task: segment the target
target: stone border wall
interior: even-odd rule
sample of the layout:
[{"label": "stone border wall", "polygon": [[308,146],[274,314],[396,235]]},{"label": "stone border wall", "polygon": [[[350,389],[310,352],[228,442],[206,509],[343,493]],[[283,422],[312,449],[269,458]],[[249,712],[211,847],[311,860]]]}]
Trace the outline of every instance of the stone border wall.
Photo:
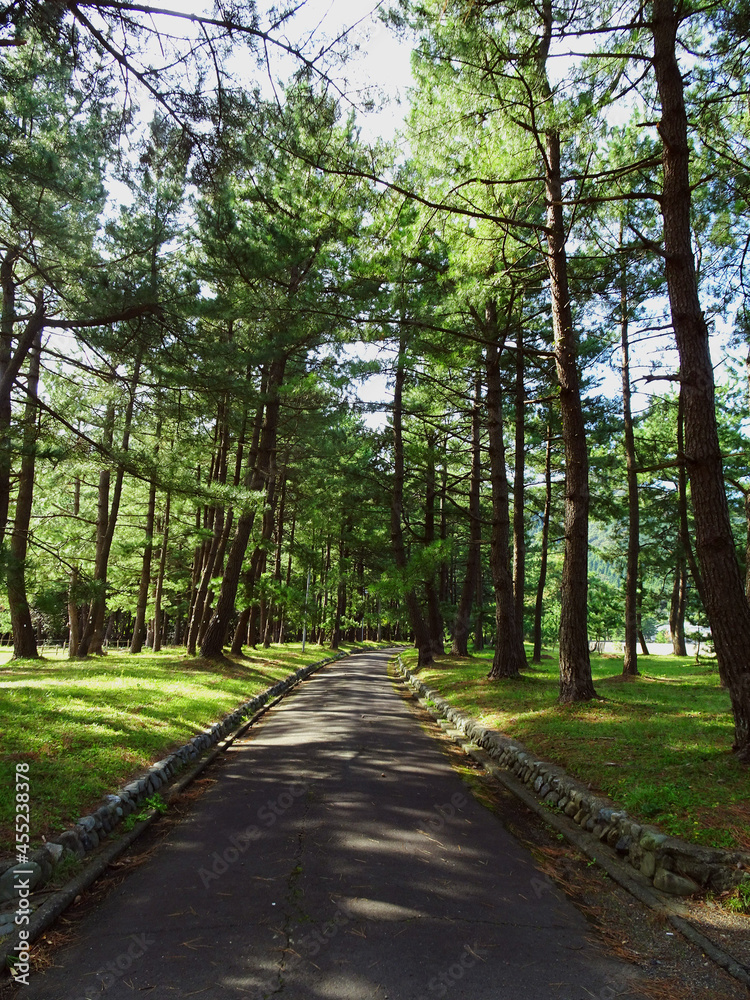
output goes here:
[{"label": "stone border wall", "polygon": [[610,800],[593,794],[586,785],[570,777],[559,767],[539,760],[522,745],[497,731],[483,727],[470,716],[455,708],[435,691],[427,687],[403,664],[400,654],[397,659],[398,669],[413,691],[432,704],[440,715],[446,718],[470,740],[488,753],[491,758],[532,789],[538,798],[550,807],[563,812],[581,827],[613,848],[639,872],[650,880],[655,888],[668,893],[685,896],[704,891],[727,891],[750,877],[750,854],[700,847],[663,834],[654,826],[638,824]]},{"label": "stone border wall", "polygon": [[58,863],[67,855],[81,859],[117,828],[124,818],[138,810],[146,800],[172,781],[187,765],[194,762],[218,742],[241,728],[245,722],[271,701],[287,692],[323,666],[348,655],[341,653],[310,665],[302,667],[248,701],[165,758],[155,763],[139,778],[129,783],[115,793],[106,796],[104,804],[92,814],[80,818],[77,824],[29,854],[27,862],[9,861],[0,865],[0,938],[14,930],[15,903],[18,898],[17,885],[20,879],[16,871],[23,868],[23,879],[30,890],[38,890],[49,882]]}]

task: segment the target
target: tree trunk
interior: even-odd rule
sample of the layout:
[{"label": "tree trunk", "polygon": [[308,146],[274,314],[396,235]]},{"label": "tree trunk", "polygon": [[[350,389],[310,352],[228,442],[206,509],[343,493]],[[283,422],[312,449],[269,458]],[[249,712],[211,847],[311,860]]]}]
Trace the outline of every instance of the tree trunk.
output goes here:
[{"label": "tree trunk", "polygon": [[[426,434],[427,446],[427,463],[425,489],[425,544],[429,547],[436,541],[435,527],[435,513],[437,493],[436,484],[435,447],[437,436],[433,431]],[[425,590],[427,602],[427,618],[433,655],[444,655],[444,624],[440,608],[439,591],[436,581],[436,574],[432,573],[425,581]]]},{"label": "tree trunk", "polygon": [[[121,463],[117,469],[110,507],[109,492],[111,477],[108,468],[100,473],[97,527],[97,546],[95,563],[94,582],[97,588],[93,598],[88,622],[79,645],[79,656],[84,657],[91,653],[100,656],[103,652],[106,606],[106,592],[109,558],[120,505],[124,475],[124,467]],[[140,353],[136,359],[126,408],[121,449],[123,453],[128,452],[136,390],[139,382],[141,359]],[[113,433],[114,409],[110,407],[105,428],[105,438],[111,444]]]},{"label": "tree trunk", "polygon": [[39,294],[36,298],[34,311],[27,321],[13,351],[13,334],[16,317],[15,311],[16,289],[13,269],[20,252],[18,247],[9,247],[0,267],[0,283],[2,287],[2,310],[0,314],[0,547],[3,543],[8,525],[12,464],[12,446],[10,433],[12,416],[11,394],[18,375],[34,345],[41,336],[45,324],[46,316],[43,296]]},{"label": "tree trunk", "polygon": [[684,82],[676,56],[678,19],[673,0],[653,0],[654,70],[662,114],[659,130],[663,143],[663,185],[661,205],[664,225],[667,282],[673,325],[680,358],[681,387],[684,396],[685,454],[691,485],[697,554],[703,577],[707,612],[720,675],[729,692],[733,710],[735,729],[734,750],[743,761],[750,762],[750,611],[737,558],[728,510],[715,410],[714,381],[707,327],[700,305],[692,244],[688,130],[684,98]]},{"label": "tree trunk", "polygon": [[[623,676],[635,676],[639,674],[637,659],[638,625],[638,573],[640,550],[639,494],[634,431],[631,407],[631,387],[629,353],[629,310],[626,266],[623,261],[620,284],[621,335],[624,443],[627,473],[628,507],[628,542],[625,587],[625,640]],[[623,233],[620,229],[620,249],[622,249]]]},{"label": "tree trunk", "polygon": [[331,649],[338,650],[341,640],[341,623],[346,611],[347,599],[347,560],[349,555],[347,540],[352,529],[352,517],[348,515],[342,524],[339,542],[337,601],[331,643]]},{"label": "tree trunk", "polygon": [[[561,589],[561,606],[559,640],[560,688],[559,700],[564,703],[586,700],[596,697],[590,666],[587,626],[588,582],[588,528],[590,499],[588,477],[588,453],[577,363],[578,341],[573,324],[569,286],[561,168],[561,146],[559,133],[551,128],[544,136],[544,162],[547,211],[547,267],[550,279],[551,307],[556,369],[560,388],[560,408],[565,456],[565,542]],[[550,105],[553,98],[547,77],[546,62],[552,35],[553,20],[551,0],[543,0],[543,33],[539,42],[538,64],[543,98]]]},{"label": "tree trunk", "polygon": [[[235,611],[234,605],[244,558],[255,517],[255,510],[241,512],[229,552],[215,611],[201,643],[201,655],[207,659],[221,656],[231,618]],[[280,404],[280,390],[284,376],[286,357],[274,359],[270,365],[264,423],[259,446],[256,468],[252,473],[250,489],[257,491],[268,487],[275,474],[276,447]]]},{"label": "tree trunk", "polygon": [[532,663],[541,664],[542,648],[542,631],[544,592],[546,585],[550,521],[551,517],[552,495],[552,424],[550,419],[547,426],[547,441],[545,467],[545,502],[542,529],[540,571],[537,587],[535,607]]},{"label": "tree trunk", "polygon": [[496,303],[492,300],[487,306],[486,332],[489,343],[486,349],[487,412],[492,506],[491,566],[496,602],[496,633],[494,659],[488,677],[492,679],[517,677],[522,667],[527,666],[522,636],[516,619],[511,564],[509,487],[506,468],[503,423],[500,359],[505,339],[504,334],[500,334],[497,319]]},{"label": "tree trunk", "polygon": [[677,558],[677,563],[675,569],[670,607],[669,623],[674,655],[679,656],[687,656],[685,636],[685,616],[687,592],[687,570],[685,557],[680,553]]},{"label": "tree trunk", "polygon": [[481,377],[478,372],[475,377],[474,392],[474,403],[471,416],[471,452],[472,460],[469,499],[469,543],[466,573],[453,628],[452,655],[461,656],[468,656],[468,639],[471,628],[471,612],[477,590],[477,581],[480,574],[482,527],[481,522],[480,494],[481,486],[481,424],[482,382]]},{"label": "tree trunk", "polygon": [[708,606],[702,574],[696,560],[691,540],[691,532],[688,515],[688,482],[685,455],[684,432],[684,394],[681,386],[678,401],[677,428],[677,453],[678,461],[677,480],[678,524],[678,544],[683,552],[701,603],[704,609]]},{"label": "tree trunk", "polygon": [[[403,436],[403,390],[405,382],[405,341],[403,331],[400,338],[394,390],[393,405],[394,468],[390,518],[391,542],[396,567],[400,574],[405,574],[408,565],[402,525],[404,482],[405,478]],[[415,590],[410,585],[403,596],[408,612],[418,653],[418,666],[422,667],[433,662],[432,643]]]},{"label": "tree trunk", "polygon": [[78,654],[78,650],[80,638],[79,617],[79,611],[76,599],[76,592],[79,576],[79,570],[75,565],[71,571],[70,577],[67,608],[68,608],[68,626],[69,630],[68,647],[68,654],[69,658],[75,658]]},{"label": "tree trunk", "polygon": [[[141,653],[145,636],[145,623],[149,592],[151,584],[151,568],[153,552],[153,541],[156,505],[156,482],[153,478],[150,484],[145,531],[145,539],[135,619],[130,649],[131,654]],[[161,430],[160,420],[157,429],[157,441]],[[155,452],[158,456],[158,444]]]},{"label": "tree trunk", "polygon": [[523,316],[519,320],[516,337],[515,424],[514,483],[513,506],[513,582],[515,602],[515,613],[517,625],[522,638],[524,634],[526,569],[525,503],[525,366],[523,336]]},{"label": "tree trunk", "polygon": [[167,493],[166,499],[159,565],[154,602],[154,642],[153,649],[155,653],[161,649],[163,640],[164,614],[162,608],[162,598],[166,567],[170,522],[171,494]]},{"label": "tree trunk", "polygon": [[37,437],[38,391],[42,334],[40,328],[29,354],[29,365],[23,423],[22,447],[23,451],[17,490],[16,504],[7,569],[7,594],[14,640],[14,659],[38,658],[37,643],[27,598],[25,571],[33,496]]}]

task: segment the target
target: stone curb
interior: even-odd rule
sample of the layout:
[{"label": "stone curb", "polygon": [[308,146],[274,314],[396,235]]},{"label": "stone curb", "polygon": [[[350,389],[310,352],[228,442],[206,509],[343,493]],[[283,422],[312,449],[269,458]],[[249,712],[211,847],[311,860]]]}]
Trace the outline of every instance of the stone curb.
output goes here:
[{"label": "stone curb", "polygon": [[[481,748],[473,741],[466,742],[462,728],[452,729],[445,721],[445,706],[450,707],[448,703],[420,682],[403,664],[398,655],[397,668],[424,708],[466,753],[521,800],[546,823],[550,825],[607,872],[610,877],[641,902],[662,916],[688,940],[701,949],[704,955],[750,989],[750,969],[707,937],[686,919],[687,911],[678,898],[655,889],[644,875],[630,866],[627,861],[602,845],[602,841],[591,833],[574,825],[570,817],[549,808],[528,785],[518,780],[507,766],[499,766],[493,761],[491,753]],[[453,710],[464,719],[471,719],[466,714]]]},{"label": "stone curb", "polygon": [[[18,870],[23,869],[25,883],[32,892],[38,892],[50,881],[59,862],[68,855],[81,859],[98,848],[104,839],[114,832],[125,817],[137,811],[142,812],[147,799],[161,790],[167,799],[179,793],[217,756],[247,729],[258,718],[310,675],[330,663],[373,647],[362,647],[355,650],[338,654],[301,668],[249,700],[166,757],[150,766],[143,775],[107,797],[105,803],[91,815],[81,817],[77,824],[30,854],[27,862],[10,861],[0,871],[0,938],[6,937],[0,948],[0,968],[5,968],[9,954],[16,950],[16,935],[9,937],[16,928],[15,920],[19,895],[15,890]],[[161,812],[151,808],[138,824],[104,851],[99,851],[88,867],[48,900],[35,907],[32,893],[28,910],[30,922],[23,927],[31,944],[77,896],[101,874],[114,858],[131,844]],[[190,764],[189,771],[176,778]],[[212,747],[217,747],[212,753],[204,756]]]},{"label": "stone curb", "polygon": [[548,807],[562,812],[595,838],[611,847],[657,890],[676,896],[686,896],[709,891],[726,892],[750,877],[750,854],[702,847],[663,834],[656,827],[637,823],[609,799],[593,794],[584,784],[568,776],[561,768],[540,760],[520,743],[481,725],[469,715],[455,708],[446,700],[419,680],[398,656],[396,662],[399,671],[412,690],[434,705],[438,713],[449,721],[472,742],[483,749],[498,764],[509,771],[533,791],[537,799]]}]

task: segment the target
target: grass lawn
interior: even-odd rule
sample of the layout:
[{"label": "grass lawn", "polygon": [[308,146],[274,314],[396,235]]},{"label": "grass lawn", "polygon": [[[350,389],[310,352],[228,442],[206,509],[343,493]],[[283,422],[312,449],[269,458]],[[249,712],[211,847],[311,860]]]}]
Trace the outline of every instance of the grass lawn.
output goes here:
[{"label": "grass lawn", "polygon": [[[638,657],[641,676],[631,681],[621,681],[622,657],[591,655],[596,690],[603,700],[564,706],[558,704],[558,656],[547,655],[541,667],[532,667],[515,681],[487,681],[492,650],[464,659],[447,656],[419,672],[420,679],[456,706],[484,724],[522,742],[531,751],[616,801],[638,820],[655,824],[667,833],[701,844],[750,851],[750,770],[732,758],[733,725],[728,694],[720,689],[716,666],[671,656]],[[416,664],[416,654],[410,650],[402,658],[413,669]]]},{"label": "grass lawn", "polygon": [[72,662],[62,658],[10,662],[9,650],[0,650],[0,788],[0,854],[11,853],[13,841],[13,778],[16,761],[30,763],[32,840],[35,845],[74,824],[80,816],[99,806],[104,795],[110,793],[245,701],[303,665],[316,662],[332,654],[330,650],[308,643],[304,655],[298,643],[252,651],[245,659],[229,658],[218,664],[186,657],[181,649],[132,656],[125,652],[111,652],[104,657]]}]

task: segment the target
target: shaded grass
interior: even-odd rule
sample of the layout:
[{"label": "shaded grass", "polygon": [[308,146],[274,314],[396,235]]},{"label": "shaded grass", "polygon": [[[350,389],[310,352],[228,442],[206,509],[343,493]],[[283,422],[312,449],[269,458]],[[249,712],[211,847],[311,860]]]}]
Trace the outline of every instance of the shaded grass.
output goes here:
[{"label": "shaded grass", "polygon": [[9,662],[9,651],[0,651],[0,789],[0,853],[12,851],[14,770],[16,762],[30,763],[32,840],[35,844],[75,823],[80,816],[99,806],[104,795],[112,792],[242,703],[295,670],[331,655],[331,651],[309,643],[303,655],[300,644],[288,644],[250,652],[241,658],[226,657],[217,662],[185,657],[183,649],[133,655],[121,651],[86,660],[49,659]]},{"label": "shaded grass", "polygon": [[[558,657],[550,656],[515,680],[487,681],[492,650],[467,658],[445,657],[419,672],[420,679],[460,709],[477,718],[482,723],[524,743],[527,748],[622,805],[636,819],[659,826],[664,832],[702,844],[750,851],[750,803],[747,798],[750,772],[731,755],[734,730],[728,694],[720,688],[716,665],[697,664],[693,659],[668,656],[639,657],[640,678],[622,681],[622,657],[591,655],[596,691],[603,700],[569,705],[558,705]],[[416,655],[410,650],[403,658],[414,669]]]}]

